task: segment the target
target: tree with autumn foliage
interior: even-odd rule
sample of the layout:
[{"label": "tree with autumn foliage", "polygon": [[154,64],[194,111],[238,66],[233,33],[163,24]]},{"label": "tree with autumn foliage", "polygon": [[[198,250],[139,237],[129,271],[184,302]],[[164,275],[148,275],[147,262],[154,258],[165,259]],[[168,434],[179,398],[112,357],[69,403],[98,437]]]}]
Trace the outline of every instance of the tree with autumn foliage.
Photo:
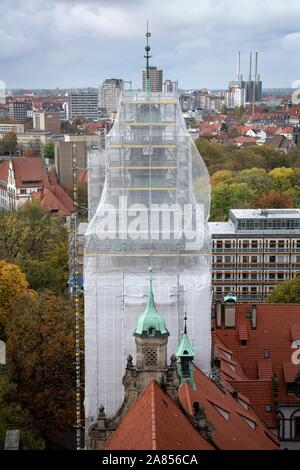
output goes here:
[{"label": "tree with autumn foliage", "polygon": [[66,441],[70,447],[74,431],[73,427],[76,419],[75,400],[75,327],[74,305],[72,301],[60,298],[51,293],[38,294],[33,291],[27,291],[20,295],[16,302],[12,305],[6,322],[7,346],[7,365],[9,378],[16,386],[16,398],[22,407],[28,410],[33,419],[34,425],[48,441],[53,442]]},{"label": "tree with autumn foliage", "polygon": [[5,328],[9,312],[16,299],[19,295],[27,290],[28,286],[25,275],[24,274],[19,267],[13,264],[7,263],[4,261],[0,260],[0,339],[5,338]]},{"label": "tree with autumn foliage", "polygon": [[254,198],[251,204],[252,208],[258,208],[262,209],[267,208],[293,208],[293,199],[288,194],[284,194],[277,191],[271,190],[272,191],[262,193]]}]

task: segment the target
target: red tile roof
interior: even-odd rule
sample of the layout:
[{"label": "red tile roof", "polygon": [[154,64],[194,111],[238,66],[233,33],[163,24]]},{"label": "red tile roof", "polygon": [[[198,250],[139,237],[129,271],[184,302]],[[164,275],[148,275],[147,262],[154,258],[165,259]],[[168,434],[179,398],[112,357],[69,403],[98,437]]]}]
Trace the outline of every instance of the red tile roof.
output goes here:
[{"label": "red tile roof", "polygon": [[50,187],[45,188],[41,191],[32,194],[32,198],[40,200],[41,206],[43,208],[53,212],[57,212],[63,215],[70,215],[73,211],[73,201],[71,198],[63,189],[59,184],[55,185],[51,185]]},{"label": "red tile roof", "polygon": [[[39,186],[48,186],[48,179],[44,162],[41,157],[17,157],[11,159],[17,188],[29,188]],[[35,184],[30,182],[35,181]]]},{"label": "red tile roof", "polygon": [[214,450],[214,448],[193,426],[188,419],[173,400],[159,387],[157,383],[153,380],[149,384],[124,417],[116,430],[108,441],[106,447],[107,450]]},{"label": "red tile roof", "polygon": [[8,161],[4,161],[0,163],[0,185],[1,189],[5,189],[6,191],[8,176]]},{"label": "red tile roof", "polygon": [[[257,324],[256,329],[252,329],[250,319],[246,319],[248,314],[251,309],[251,305],[243,304],[236,304],[236,328],[232,329],[219,328],[215,330],[213,337],[215,356],[220,350],[220,345],[224,344],[232,353],[232,359],[238,362],[243,372],[243,376],[236,370],[236,379],[226,372],[222,355],[219,353],[221,364],[222,380],[231,383],[234,388],[250,398],[252,407],[268,426],[276,427],[275,404],[275,396],[272,381],[272,376],[276,375],[278,382],[278,402],[284,404],[293,404],[300,405],[300,398],[286,392],[286,383],[294,381],[299,371],[299,366],[292,364],[292,341],[299,338],[300,330],[300,305],[294,304],[287,305],[277,304],[261,304],[256,306]],[[239,336],[240,326],[245,324],[247,321],[248,339],[246,346],[240,344]],[[265,407],[272,404],[272,412],[266,412]],[[269,352],[269,358],[265,358],[265,351]]]},{"label": "red tile roof", "polygon": [[[208,420],[212,423],[215,428],[213,436],[213,441],[221,450],[273,450],[278,448],[277,440],[275,436],[271,439],[264,425],[256,414],[251,410],[246,410],[232,395],[228,390],[222,390],[210,379],[206,376],[197,368],[195,368],[195,378],[196,390],[194,390],[186,383],[181,387],[179,396],[183,405],[191,415],[193,412],[192,406],[194,402],[198,402],[204,405],[206,415]],[[250,420],[256,428],[251,428],[244,419]],[[225,417],[220,413],[223,409]]]}]

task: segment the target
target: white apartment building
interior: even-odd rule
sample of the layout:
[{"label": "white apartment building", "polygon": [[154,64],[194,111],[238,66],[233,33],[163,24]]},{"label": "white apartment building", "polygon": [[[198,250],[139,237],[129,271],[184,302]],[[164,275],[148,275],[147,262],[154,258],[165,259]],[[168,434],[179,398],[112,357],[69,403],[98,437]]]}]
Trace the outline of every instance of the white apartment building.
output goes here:
[{"label": "white apartment building", "polygon": [[210,222],[209,226],[212,239],[213,267],[212,279],[213,291],[213,301],[222,300],[224,296],[230,293],[236,296],[239,302],[259,302],[264,301],[270,292],[279,284],[293,279],[300,271],[300,209],[243,209],[239,210],[230,210],[229,222]]},{"label": "white apartment building", "polygon": [[104,80],[103,84],[99,88],[99,111],[104,113],[105,115],[110,116],[112,112],[116,112],[119,106],[119,101],[121,92],[123,88],[123,80],[117,79],[111,78],[113,79],[108,79]]},{"label": "white apartment building", "polygon": [[227,108],[232,109],[236,107],[240,107],[245,106],[245,89],[238,86],[239,85],[233,85],[235,86],[230,86],[228,91],[226,93],[226,104]]},{"label": "white apartment building", "polygon": [[4,135],[10,132],[19,133],[24,133],[24,124],[10,123],[0,123],[0,138],[3,138]]}]

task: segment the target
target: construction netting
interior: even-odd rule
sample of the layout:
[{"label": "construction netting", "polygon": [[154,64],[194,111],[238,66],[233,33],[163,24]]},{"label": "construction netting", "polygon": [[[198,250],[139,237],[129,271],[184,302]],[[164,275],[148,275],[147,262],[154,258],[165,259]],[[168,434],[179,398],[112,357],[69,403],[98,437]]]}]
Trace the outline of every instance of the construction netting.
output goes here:
[{"label": "construction netting", "polygon": [[[170,334],[168,345],[169,357],[175,352],[183,326],[183,319],[186,312],[189,337],[196,350],[195,363],[209,374],[211,353],[211,265],[208,220],[210,204],[210,185],[208,172],[186,128],[177,95],[173,93],[148,93],[130,91],[123,93],[114,125],[106,138],[105,153],[91,154],[89,161],[89,182],[90,220],[85,236],[84,272],[85,312],[85,411],[87,419],[95,417],[100,404],[104,404],[107,414],[113,414],[121,404],[123,399],[122,379],[128,354],[135,356],[135,345],[133,335],[138,317],[143,313],[147,301],[148,267],[153,267],[153,286],[157,309],[164,318]],[[105,168],[105,181],[102,189],[101,178],[101,166]]]}]

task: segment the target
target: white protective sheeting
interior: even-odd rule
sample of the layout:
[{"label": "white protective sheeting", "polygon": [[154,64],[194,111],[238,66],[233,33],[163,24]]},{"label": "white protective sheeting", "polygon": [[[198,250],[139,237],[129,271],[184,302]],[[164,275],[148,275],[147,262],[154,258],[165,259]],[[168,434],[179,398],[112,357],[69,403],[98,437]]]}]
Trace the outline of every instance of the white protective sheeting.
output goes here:
[{"label": "white protective sheeting", "polygon": [[[84,273],[85,307],[85,411],[87,420],[96,416],[98,407],[103,403],[107,414],[113,414],[121,404],[123,397],[122,377],[128,354],[136,355],[133,334],[137,320],[144,310],[147,299],[148,268],[153,266],[153,283],[156,306],[164,318],[170,334],[168,349],[170,356],[175,352],[179,340],[185,311],[188,318],[188,334],[196,350],[195,363],[208,373],[210,368],[211,348],[211,264],[208,222],[210,199],[210,186],[208,172],[185,126],[176,93],[147,93],[126,92],[121,97],[120,106],[114,126],[106,138],[105,163],[105,180],[103,191],[94,184],[89,187],[89,197],[92,204],[100,200],[96,211],[92,209],[93,216],[89,223],[85,238]],[[99,178],[95,156],[89,169],[95,173],[94,183]],[[178,230],[178,220],[185,223]]]}]

